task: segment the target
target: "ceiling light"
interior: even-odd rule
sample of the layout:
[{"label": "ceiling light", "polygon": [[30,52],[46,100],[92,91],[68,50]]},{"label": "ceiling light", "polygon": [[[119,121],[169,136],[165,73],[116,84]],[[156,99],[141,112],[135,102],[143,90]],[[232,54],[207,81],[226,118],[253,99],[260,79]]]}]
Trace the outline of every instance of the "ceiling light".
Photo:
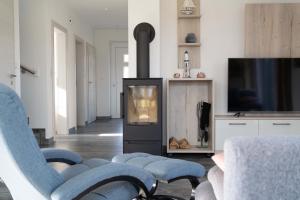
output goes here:
[{"label": "ceiling light", "polygon": [[110,9],[106,8],[103,10],[107,11]]},{"label": "ceiling light", "polygon": [[190,15],[193,14],[193,11],[196,6],[195,5],[193,1],[194,0],[184,0],[183,7],[182,5],[183,9],[182,8],[181,12],[186,15]]}]

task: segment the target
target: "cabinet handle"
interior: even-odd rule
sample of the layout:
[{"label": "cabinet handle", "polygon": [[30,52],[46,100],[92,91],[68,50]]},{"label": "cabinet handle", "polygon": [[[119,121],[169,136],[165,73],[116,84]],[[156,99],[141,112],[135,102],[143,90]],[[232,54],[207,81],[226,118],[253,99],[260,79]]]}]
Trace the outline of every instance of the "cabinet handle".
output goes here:
[{"label": "cabinet handle", "polygon": [[292,124],[290,123],[273,123],[274,126],[290,126]]},{"label": "cabinet handle", "polygon": [[230,126],[243,126],[247,125],[247,123],[229,123]]}]

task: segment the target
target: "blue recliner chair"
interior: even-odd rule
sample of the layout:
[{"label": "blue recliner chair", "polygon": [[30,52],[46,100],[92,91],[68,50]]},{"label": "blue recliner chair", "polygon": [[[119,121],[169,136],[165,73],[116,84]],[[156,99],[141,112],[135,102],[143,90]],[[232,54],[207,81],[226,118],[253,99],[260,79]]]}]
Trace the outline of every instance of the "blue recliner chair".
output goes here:
[{"label": "blue recliner chair", "polygon": [[[74,199],[97,200],[127,200],[142,197],[148,198],[155,181],[153,175],[142,169],[129,165],[118,163],[114,163],[100,159],[94,159],[83,161],[79,155],[74,153],[63,150],[45,149],[41,151],[30,129],[27,124],[27,118],[21,102],[19,98],[12,90],[5,86],[0,84],[0,176],[7,186],[15,200],[69,200]],[[72,165],[60,174],[46,162],[62,162]]]}]

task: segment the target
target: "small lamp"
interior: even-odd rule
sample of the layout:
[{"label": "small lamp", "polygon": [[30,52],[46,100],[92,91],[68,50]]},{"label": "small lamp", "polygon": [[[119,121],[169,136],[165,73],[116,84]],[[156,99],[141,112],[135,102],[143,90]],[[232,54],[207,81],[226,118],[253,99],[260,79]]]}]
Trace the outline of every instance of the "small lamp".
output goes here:
[{"label": "small lamp", "polygon": [[182,5],[183,9],[182,8],[181,12],[186,15],[190,15],[193,14],[193,11],[196,6],[195,5],[193,1],[194,0],[184,0],[183,7]]}]

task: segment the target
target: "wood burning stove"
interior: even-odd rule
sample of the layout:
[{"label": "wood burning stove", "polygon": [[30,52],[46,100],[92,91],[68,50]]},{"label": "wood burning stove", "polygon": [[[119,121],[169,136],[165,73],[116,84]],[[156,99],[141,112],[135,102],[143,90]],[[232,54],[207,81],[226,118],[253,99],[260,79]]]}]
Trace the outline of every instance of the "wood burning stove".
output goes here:
[{"label": "wood burning stove", "polygon": [[162,78],[149,78],[149,45],[155,36],[155,30],[149,23],[141,23],[134,29],[134,36],[137,41],[137,78],[123,79],[123,90],[124,94],[123,101],[124,116],[123,125],[123,149],[124,153],[143,152],[158,155],[162,155],[162,98],[163,82]]},{"label": "wood burning stove", "polygon": [[162,150],[162,79],[158,78],[156,79],[124,79],[123,87],[124,95],[124,116],[123,127],[124,153],[141,152],[149,153],[157,155],[160,155]]}]

